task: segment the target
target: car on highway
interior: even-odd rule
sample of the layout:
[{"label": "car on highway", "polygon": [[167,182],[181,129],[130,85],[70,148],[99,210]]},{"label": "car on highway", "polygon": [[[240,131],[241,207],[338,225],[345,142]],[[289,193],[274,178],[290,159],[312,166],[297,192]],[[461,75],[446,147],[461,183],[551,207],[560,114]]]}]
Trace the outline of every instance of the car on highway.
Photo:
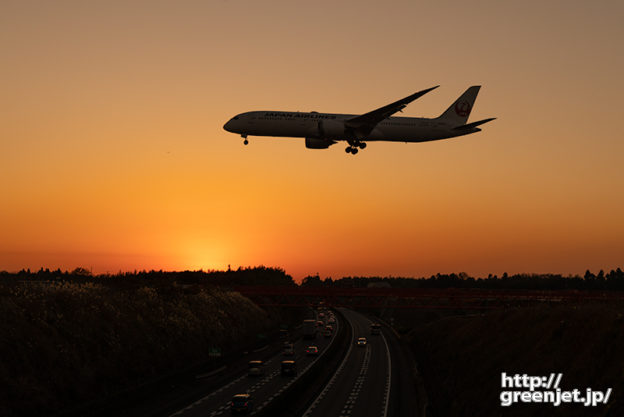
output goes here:
[{"label": "car on highway", "polygon": [[250,394],[246,393],[244,394],[238,394],[234,395],[231,401],[230,408],[232,414],[248,414],[252,412],[253,408],[253,402]]},{"label": "car on highway", "polygon": [[326,338],[330,338],[332,335],[332,334],[331,330],[326,330],[323,332],[323,336]]},{"label": "car on highway", "polygon": [[337,321],[335,319],[333,316],[328,319],[328,323],[333,324]]},{"label": "car on highway", "polygon": [[289,342],[285,342],[283,346],[282,354],[285,356],[294,356],[295,353],[294,348],[294,344]]},{"label": "car on highway", "polygon": [[263,361],[259,360],[251,360],[253,361],[249,361],[248,374],[248,376],[252,377],[263,376],[264,374],[264,366]]},{"label": "car on highway", "polygon": [[319,320],[316,322],[317,326],[317,327],[321,327],[321,328],[325,325],[323,321]]},{"label": "car on highway", "polygon": [[319,350],[317,346],[308,346],[305,351],[306,355],[311,356],[315,356],[319,354]]},{"label": "car on highway", "polygon": [[381,331],[381,325],[378,323],[372,323],[370,326],[370,331],[371,335],[379,335]]},{"label": "car on highway", "polygon": [[367,342],[366,338],[364,337],[359,337],[356,342],[357,346],[362,347],[366,346]]},{"label": "car on highway", "polygon": [[281,375],[284,376],[295,376],[297,375],[297,371],[296,362],[293,360],[283,360],[281,363]]},{"label": "car on highway", "polygon": [[315,339],[316,337],[317,328],[317,324],[315,320],[311,319],[307,319],[303,321],[303,338],[306,339]]}]

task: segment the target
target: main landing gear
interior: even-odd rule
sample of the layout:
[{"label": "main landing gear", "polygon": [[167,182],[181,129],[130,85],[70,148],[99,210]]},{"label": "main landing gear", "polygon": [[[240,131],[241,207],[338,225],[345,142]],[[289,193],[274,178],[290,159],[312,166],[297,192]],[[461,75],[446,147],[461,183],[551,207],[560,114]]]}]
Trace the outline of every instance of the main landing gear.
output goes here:
[{"label": "main landing gear", "polygon": [[367,148],[366,147],[366,143],[358,140],[351,140],[347,141],[349,145],[345,150],[346,153],[350,153],[354,155],[358,153],[358,148],[363,149]]},{"label": "main landing gear", "polygon": [[244,145],[248,145],[249,141],[248,142],[247,136],[246,134],[242,134],[241,136],[244,140],[243,143]]}]

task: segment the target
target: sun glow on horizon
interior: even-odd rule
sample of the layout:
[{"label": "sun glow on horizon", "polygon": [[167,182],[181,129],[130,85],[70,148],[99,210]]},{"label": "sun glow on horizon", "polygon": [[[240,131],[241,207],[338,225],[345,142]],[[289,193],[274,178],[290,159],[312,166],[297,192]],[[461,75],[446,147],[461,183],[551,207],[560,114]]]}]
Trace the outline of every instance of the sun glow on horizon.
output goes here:
[{"label": "sun glow on horizon", "polygon": [[[277,265],[298,279],[310,274],[422,276],[463,271],[473,275],[543,272],[571,274],[620,266],[624,249],[624,184],[622,128],[617,114],[624,88],[624,54],[614,54],[624,37],[623,3],[589,9],[584,2],[568,1],[565,10],[534,1],[517,4],[458,4],[451,15],[444,4],[398,4],[382,10],[375,1],[333,3],[331,17],[321,7],[307,10],[305,20],[293,3],[280,0],[269,4],[232,2],[188,4],[171,9],[167,4],[154,4],[147,15],[143,6],[121,2],[85,6],[73,0],[61,5],[14,3],[3,10],[0,41],[5,55],[0,122],[0,270],[84,267],[95,271],[224,269],[252,265]],[[221,128],[236,113],[262,109],[364,113],[438,83],[441,87],[410,104],[402,115],[436,117],[470,85],[482,85],[469,122],[497,116],[482,132],[455,139],[420,144],[372,143],[356,156],[346,155],[341,143],[324,150],[307,150],[300,139],[254,138],[245,148],[241,138]],[[448,19],[442,27],[435,18],[413,23],[423,13]]]}]

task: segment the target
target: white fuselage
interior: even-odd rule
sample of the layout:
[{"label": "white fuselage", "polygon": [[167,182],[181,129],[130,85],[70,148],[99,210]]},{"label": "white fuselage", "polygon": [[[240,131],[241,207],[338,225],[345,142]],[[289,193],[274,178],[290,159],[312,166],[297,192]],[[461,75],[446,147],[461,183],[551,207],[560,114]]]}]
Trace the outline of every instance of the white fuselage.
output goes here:
[{"label": "white fuselage", "polygon": [[390,117],[380,122],[368,133],[363,137],[358,138],[354,137],[354,132],[345,127],[345,121],[353,118],[358,115],[309,112],[259,111],[253,111],[237,115],[225,124],[224,129],[231,132],[247,136],[299,137],[322,138],[335,141],[357,139],[369,141],[422,142],[459,136],[481,131],[477,128],[458,131],[446,121],[438,118]]}]

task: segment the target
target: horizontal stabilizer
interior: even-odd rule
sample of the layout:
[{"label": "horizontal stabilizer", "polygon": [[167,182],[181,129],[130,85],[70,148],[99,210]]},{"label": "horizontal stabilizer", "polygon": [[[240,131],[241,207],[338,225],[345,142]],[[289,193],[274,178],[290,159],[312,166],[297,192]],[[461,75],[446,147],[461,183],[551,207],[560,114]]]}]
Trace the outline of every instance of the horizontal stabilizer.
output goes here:
[{"label": "horizontal stabilizer", "polygon": [[497,118],[490,118],[486,119],[455,127],[454,130],[469,130],[477,127],[478,126],[486,123],[496,119]]}]

